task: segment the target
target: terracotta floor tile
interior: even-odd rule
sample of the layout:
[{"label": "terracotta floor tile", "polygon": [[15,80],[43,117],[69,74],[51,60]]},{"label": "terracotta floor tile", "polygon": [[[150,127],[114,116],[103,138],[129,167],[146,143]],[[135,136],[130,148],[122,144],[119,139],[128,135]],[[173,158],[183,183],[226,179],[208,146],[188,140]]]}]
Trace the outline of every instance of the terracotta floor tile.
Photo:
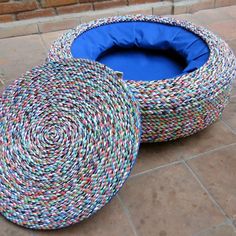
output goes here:
[{"label": "terracotta floor tile", "polygon": [[236,18],[236,6],[231,6],[230,8],[229,6],[228,13],[231,17]]},{"label": "terracotta floor tile", "polygon": [[231,97],[231,100],[227,107],[226,107],[222,117],[223,121],[227,123],[230,127],[236,130],[236,97]]},{"label": "terracotta floor tile", "polygon": [[228,42],[229,45],[232,49],[235,55],[236,55],[236,39]]},{"label": "terracotta floor tile", "polygon": [[198,25],[201,25],[201,21],[197,18],[193,16],[195,15],[189,14],[182,14],[178,15],[171,15],[169,16],[180,20],[185,20],[189,21]]},{"label": "terracotta floor tile", "polygon": [[0,95],[2,93],[5,87],[3,80],[1,80],[1,70],[0,73]]},{"label": "terracotta floor tile", "polygon": [[153,143],[141,144],[137,160],[131,175],[144,171],[169,163],[183,159],[182,158],[182,153],[178,153],[177,148],[181,145],[182,139],[181,140],[169,142],[157,143]]},{"label": "terracotta floor tile", "polygon": [[57,39],[64,33],[68,31],[69,30],[64,30],[62,31],[58,31],[47,33],[42,34],[41,36],[44,42],[46,47],[49,49],[53,42]]},{"label": "terracotta floor tile", "polygon": [[234,18],[236,18],[236,6],[229,6],[231,7],[219,8],[221,9],[225,11],[226,11],[227,14]]},{"label": "terracotta floor tile", "polygon": [[234,80],[232,89],[231,93],[231,97],[235,97],[236,95],[236,80],[235,82]]},{"label": "terracotta floor tile", "polygon": [[93,216],[90,218],[82,222],[66,228],[58,230],[41,232],[43,231],[37,231],[33,234],[36,236],[100,236],[98,235],[105,236],[132,236],[134,235],[125,214],[124,213],[123,209],[120,204],[118,199],[115,197],[111,202]]},{"label": "terracotta floor tile", "polygon": [[[235,56],[236,56],[236,39],[234,40],[227,41],[228,44],[233,51]],[[236,96],[236,77],[233,82],[233,88],[231,94],[231,96]],[[236,19],[235,20],[236,22]]]},{"label": "terracotta floor tile", "polygon": [[232,40],[236,39],[236,23],[235,19],[231,19],[233,20],[226,20],[209,24],[207,24],[208,28],[219,35],[220,36],[224,39],[227,40]]},{"label": "terracotta floor tile", "polygon": [[236,236],[236,233],[231,225],[221,225],[219,226],[213,227],[207,230],[201,232],[193,236]]},{"label": "terracotta floor tile", "polygon": [[45,59],[46,55],[46,51],[41,40],[39,35],[32,35],[28,36],[18,37],[3,39],[0,40],[0,70],[2,79],[6,86],[12,81],[19,77],[23,73],[27,70],[35,66],[43,63]]},{"label": "terracotta floor tile", "polygon": [[[207,195],[186,167],[182,164],[174,164],[167,167],[138,176],[129,179],[119,194],[129,211],[137,232],[138,236],[236,236],[231,226],[226,224],[220,225],[226,219],[213,204]],[[206,152],[225,145],[236,143],[236,136],[220,121],[205,130],[189,137],[170,142],[141,145],[140,153],[132,175],[169,163],[191,157],[198,154]],[[216,200],[236,223],[236,149],[236,145],[228,148],[206,154],[188,161],[190,165]],[[61,230],[51,231],[34,231],[22,228],[6,220],[0,216],[0,236],[92,236],[97,235],[108,236],[135,236],[118,198],[114,198],[108,205],[88,220]],[[0,81],[0,94],[4,87],[27,70],[39,64],[43,63],[47,55],[47,49],[64,31],[59,31],[38,35],[34,35],[4,39],[0,39],[0,80],[4,81],[4,86]],[[200,11],[196,13],[179,15],[173,17],[191,21],[196,24],[205,26],[225,39],[236,54],[236,6]],[[235,96],[223,114],[223,121],[236,130],[236,96]],[[232,94],[236,95],[236,84],[235,80]]]},{"label": "terracotta floor tile", "polygon": [[188,162],[192,169],[196,172],[200,179],[210,192],[216,200],[230,217],[236,219],[236,180],[235,182],[236,176],[236,146],[226,148],[222,150],[213,152],[198,158],[191,160]]},{"label": "terracotta floor tile", "polygon": [[120,193],[120,197],[128,209],[139,236],[188,236],[201,231],[214,225],[219,224],[224,221],[224,218],[217,208],[212,203],[209,199],[207,194],[203,190],[198,183],[185,166],[180,164],[173,166],[159,169],[158,171],[153,171],[143,175],[128,180],[126,184]]},{"label": "terracotta floor tile", "polygon": [[236,142],[236,136],[219,121],[206,129],[198,133],[188,137],[174,141],[161,143],[141,144],[139,155],[137,159],[136,164],[132,172],[132,175],[150,169],[157,167],[161,165],[186,158],[214,149],[218,147]]},{"label": "terracotta floor tile", "polygon": [[230,46],[236,56],[236,39],[234,40],[228,41],[229,46]]},{"label": "terracotta floor tile", "polygon": [[199,11],[193,14],[193,17],[197,19],[198,21],[204,25],[208,25],[212,23],[220,22],[225,20],[229,20],[233,18],[227,14],[227,11],[222,11],[221,8],[217,8],[219,9],[211,9]]},{"label": "terracotta floor tile", "polygon": [[2,216],[0,214],[0,236],[31,236],[33,231],[16,225],[7,220]]}]

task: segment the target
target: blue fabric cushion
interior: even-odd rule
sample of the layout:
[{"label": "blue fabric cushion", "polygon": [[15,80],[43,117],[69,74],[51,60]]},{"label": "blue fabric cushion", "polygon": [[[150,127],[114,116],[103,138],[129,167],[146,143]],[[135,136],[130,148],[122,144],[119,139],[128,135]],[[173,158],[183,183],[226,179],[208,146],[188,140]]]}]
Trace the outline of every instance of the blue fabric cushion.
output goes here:
[{"label": "blue fabric cushion", "polygon": [[209,56],[209,49],[206,43],[197,35],[181,27],[158,23],[148,22],[121,22],[119,23],[113,23],[88,30],[76,38],[72,44],[71,48],[71,52],[74,58],[85,58],[103,63],[115,70],[123,72],[125,80],[130,80],[144,81],[159,80],[169,78],[188,73],[202,66],[207,60]]}]

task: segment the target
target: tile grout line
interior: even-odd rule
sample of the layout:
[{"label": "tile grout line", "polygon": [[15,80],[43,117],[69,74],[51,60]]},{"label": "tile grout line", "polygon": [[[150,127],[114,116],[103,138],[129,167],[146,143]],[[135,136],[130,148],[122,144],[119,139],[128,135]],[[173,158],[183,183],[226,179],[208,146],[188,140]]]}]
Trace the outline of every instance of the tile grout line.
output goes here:
[{"label": "tile grout line", "polygon": [[184,158],[185,161],[188,161],[202,156],[218,151],[231,147],[236,145],[236,142],[229,144],[220,146],[220,147],[215,148],[202,153],[197,154],[190,157]]},{"label": "tile grout line", "polygon": [[0,84],[4,86],[5,85],[3,80],[0,78]]},{"label": "tile grout line", "polygon": [[186,158],[184,158],[180,160],[174,161],[166,164],[160,165],[156,167],[142,171],[136,174],[132,175],[129,177],[130,179],[138,177],[146,174],[150,172],[152,172],[158,170],[162,168],[168,167],[173,165],[182,164],[183,164],[184,161],[188,161],[205,155],[213,152],[218,151],[234,146],[236,146],[236,142],[227,145],[223,145],[214,149],[203,152]]},{"label": "tile grout line", "polygon": [[39,28],[39,24],[37,23],[36,22],[37,29],[37,33],[40,34],[41,33]]},{"label": "tile grout line", "polygon": [[0,84],[4,86],[5,84],[3,79],[4,77],[4,73],[2,69],[0,69]]},{"label": "tile grout line", "polygon": [[227,220],[231,222],[231,220],[226,213],[219,203],[214,199],[213,195],[209,192],[207,188],[202,182],[197,174],[185,160],[184,163],[184,164],[189,171],[193,176],[198,183],[199,183],[202,188],[207,194],[209,198],[211,201],[215,206],[221,213],[225,218]]},{"label": "tile grout line", "polygon": [[[47,59],[48,54],[48,50],[49,50],[44,39],[43,40],[42,34],[39,34],[40,39],[44,49],[46,55],[45,55]],[[46,59],[45,58],[45,60],[46,60]]]},{"label": "tile grout line", "polygon": [[224,221],[220,223],[209,227],[199,231],[199,232],[193,234],[192,236],[200,236],[201,234],[210,230],[214,227],[216,228],[226,225],[232,225],[230,224],[229,224],[227,219],[225,220]]},{"label": "tile grout line", "polygon": [[233,219],[227,219],[226,222],[228,225],[232,226],[233,229],[236,234],[236,227],[235,227]]},{"label": "tile grout line", "polygon": [[130,212],[129,211],[125,204],[119,195],[118,193],[117,196],[117,197],[120,203],[127,218],[130,226],[132,229],[134,236],[138,236],[138,234],[131,218]]},{"label": "tile grout line", "polygon": [[236,225],[235,225],[233,220],[231,220],[231,224],[233,228],[235,233],[236,233]]},{"label": "tile grout line", "polygon": [[148,173],[158,170],[162,168],[168,167],[174,165],[183,163],[184,160],[180,160],[172,162],[165,164],[161,165],[147,170],[139,172],[139,173],[132,175],[129,177],[130,179],[135,178],[139,176],[141,176]]},{"label": "tile grout line", "polygon": [[235,227],[233,219],[229,219],[228,222],[229,225],[231,225],[235,233],[236,233],[236,225]]},{"label": "tile grout line", "polygon": [[226,123],[223,119],[220,119],[221,123],[229,130],[235,135],[236,135],[236,133],[231,126]]}]

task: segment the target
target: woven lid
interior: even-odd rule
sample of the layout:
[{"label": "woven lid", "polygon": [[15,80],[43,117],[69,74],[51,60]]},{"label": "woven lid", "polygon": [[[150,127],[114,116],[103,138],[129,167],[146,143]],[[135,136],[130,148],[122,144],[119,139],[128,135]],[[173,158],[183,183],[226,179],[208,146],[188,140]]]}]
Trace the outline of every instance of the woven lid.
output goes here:
[{"label": "woven lid", "polygon": [[138,151],[140,135],[140,122],[138,106],[129,90],[116,73],[102,64],[81,59],[47,63],[33,69],[25,74],[6,89],[0,101],[0,140],[1,144],[0,173],[1,178],[0,185],[1,192],[0,205],[1,212],[5,217],[13,222],[26,227],[38,229],[51,229],[64,227],[82,220],[93,214],[108,202],[119,190],[128,176],[135,161]]}]

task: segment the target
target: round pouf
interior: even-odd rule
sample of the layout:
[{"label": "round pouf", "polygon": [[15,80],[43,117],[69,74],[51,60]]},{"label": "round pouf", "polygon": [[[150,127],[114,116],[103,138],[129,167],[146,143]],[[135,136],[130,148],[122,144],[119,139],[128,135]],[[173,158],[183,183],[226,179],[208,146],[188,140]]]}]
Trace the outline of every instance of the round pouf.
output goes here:
[{"label": "round pouf", "polygon": [[[117,63],[112,56],[116,55],[123,62],[124,55],[131,55],[128,47],[147,47],[151,50],[158,47],[164,52],[171,48],[178,52],[188,64],[183,66],[180,73],[170,72],[174,67],[169,64],[166,69],[159,67],[152,66],[145,70],[140,69],[142,65],[135,62],[139,60],[140,53],[137,57],[130,57],[130,62],[126,59],[129,63],[133,63],[134,70],[141,71],[138,75],[144,72],[143,79],[129,78],[124,74],[126,82],[139,102],[141,111],[142,121],[142,142],[154,142],[172,140],[190,135],[205,128],[217,120],[228,102],[230,94],[232,81],[235,77],[235,69],[236,63],[234,55],[226,43],[221,39],[201,26],[197,26],[187,21],[182,21],[167,17],[135,15],[136,16],[120,16],[97,20],[92,22],[80,25],[74,29],[70,30],[53,43],[48,56],[49,61],[75,57],[83,55],[87,58],[100,61],[105,63],[109,61],[108,65],[115,70],[122,63]],[[110,53],[106,58],[98,53],[97,44],[102,45],[107,44],[105,54]],[[126,27],[133,22],[133,30],[125,31]],[[156,74],[156,79],[150,76],[149,71]],[[150,29],[150,23],[156,27],[156,31]],[[190,40],[182,35],[191,35]],[[117,45],[124,51],[117,51]],[[115,30],[104,29],[108,26]],[[154,41],[162,38],[162,42]],[[89,47],[87,47],[86,42],[90,42]],[[110,27],[115,24],[119,25],[116,27]],[[144,55],[149,57],[151,52]],[[126,38],[130,31],[130,38]],[[109,49],[109,43],[113,46]],[[126,68],[124,63],[124,70],[131,68]],[[143,26],[139,26],[141,21]],[[167,32],[164,28],[169,28]],[[157,28],[154,23],[158,24]],[[171,77],[165,76],[170,74]],[[197,43],[201,43],[200,47]],[[200,56],[202,60],[198,60]]]},{"label": "round pouf", "polygon": [[45,64],[35,68],[25,74],[6,89],[1,98],[0,123],[1,144],[0,173],[0,187],[1,191],[0,208],[2,215],[13,222],[29,228],[40,229],[53,229],[68,226],[89,217],[102,207],[115,195],[129,175],[137,155],[140,136],[140,120],[138,106],[124,82],[110,69],[99,63],[82,60],[67,60]]}]

